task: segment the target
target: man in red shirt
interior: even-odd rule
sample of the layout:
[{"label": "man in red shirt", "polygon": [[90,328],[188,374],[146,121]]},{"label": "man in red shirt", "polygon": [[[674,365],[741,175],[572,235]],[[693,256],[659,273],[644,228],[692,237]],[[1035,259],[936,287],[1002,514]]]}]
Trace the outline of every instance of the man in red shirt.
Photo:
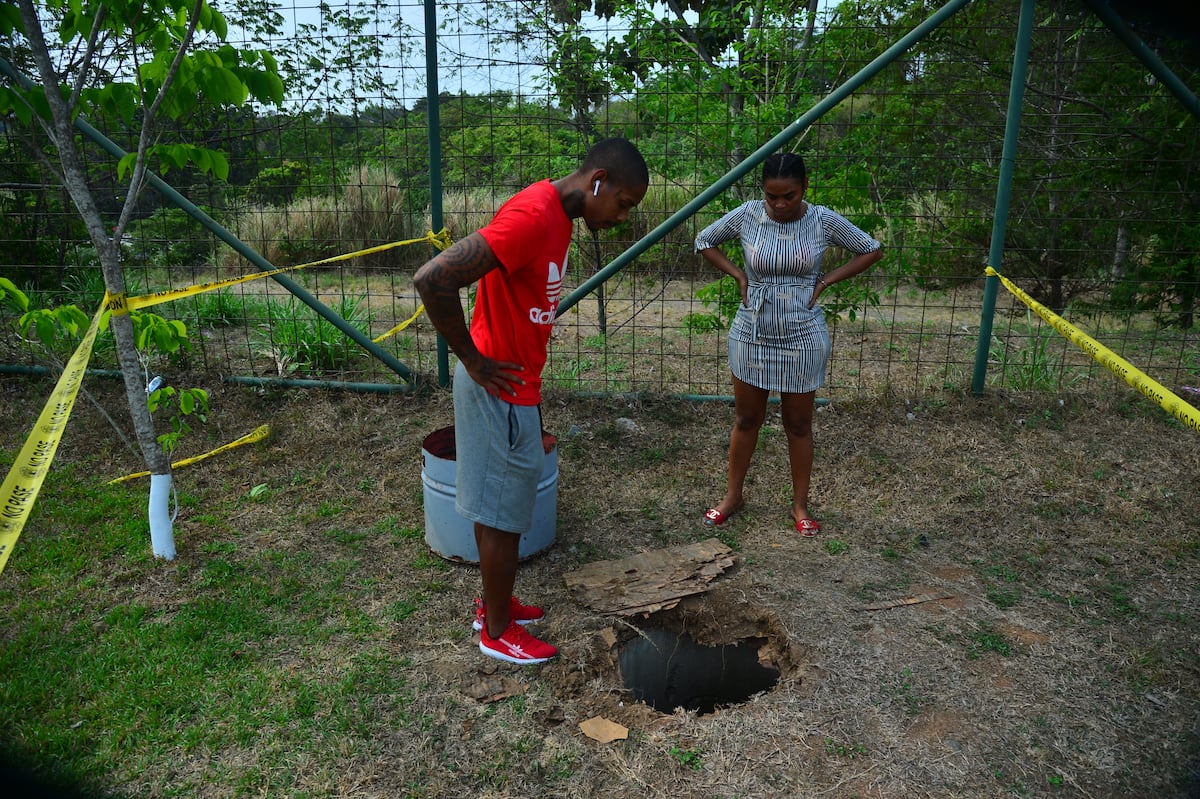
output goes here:
[{"label": "man in red shirt", "polygon": [[[482,598],[476,600],[475,628],[480,630],[480,649],[484,654],[513,663],[542,663],[557,655],[557,648],[530,635],[523,626],[545,616],[540,607],[521,604],[513,595],[521,535],[531,527],[538,480],[544,461],[540,418],[541,376],[561,292],[574,219],[582,218],[592,232],[622,223],[647,192],[648,172],[644,159],[627,139],[604,139],[589,150],[581,166],[568,176],[531,185],[504,203],[488,225],[451,246],[417,270],[414,281],[430,320],[459,360],[454,375],[456,458],[456,511],[474,522],[482,585]],[[479,282],[469,329],[461,303],[460,290]]]}]

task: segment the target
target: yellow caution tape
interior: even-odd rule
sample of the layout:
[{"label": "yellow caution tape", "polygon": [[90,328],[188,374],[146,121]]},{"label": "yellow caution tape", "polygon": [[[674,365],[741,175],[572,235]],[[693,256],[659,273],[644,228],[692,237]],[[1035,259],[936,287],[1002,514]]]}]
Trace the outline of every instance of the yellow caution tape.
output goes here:
[{"label": "yellow caution tape", "polygon": [[426,239],[440,250],[445,250],[453,243],[447,228],[443,227],[439,232],[435,234],[431,232],[426,235]]},{"label": "yellow caution tape", "polygon": [[[219,447],[207,453],[171,463],[173,469],[189,466],[226,451],[245,444],[261,441],[269,434],[269,425],[262,425],[251,433]],[[142,471],[111,480],[107,483],[111,485],[150,475],[150,471]]]},{"label": "yellow caution tape", "polygon": [[190,296],[288,272],[337,262],[385,251],[397,247],[426,242],[442,250],[449,246],[450,240],[448,230],[444,228],[437,233],[429,232],[419,238],[393,242],[308,263],[261,272],[223,280],[208,282],[178,289],[170,289],[139,296],[127,298],[120,294],[122,310],[113,309],[113,313],[126,312],[184,298]]},{"label": "yellow caution tape", "polygon": [[423,303],[408,319],[402,322],[383,334],[373,339],[374,343],[379,343],[388,338],[400,332],[415,321],[425,309]]},{"label": "yellow caution tape", "polygon": [[50,397],[3,483],[0,487],[0,572],[2,572],[33,507],[34,503],[50,467],[76,399],[90,359],[100,320],[111,299],[106,294],[105,301],[95,315],[86,333],[61,374]]},{"label": "yellow caution tape", "polygon": [[129,303],[129,299],[124,292],[114,295],[106,293],[103,304],[102,309],[109,312],[114,315],[121,315],[128,314],[130,310]]},{"label": "yellow caution tape", "polygon": [[287,272],[305,268],[312,264],[304,264],[295,266],[276,269],[228,279],[197,284],[186,288],[165,290],[144,295],[133,297],[127,299],[128,309],[140,309],[202,293],[227,287]]},{"label": "yellow caution tape", "polygon": [[1030,296],[990,266],[985,269],[987,275],[999,278],[1008,290],[1020,299],[1059,332],[1115,374],[1195,431],[1200,432],[1200,411],[1183,400],[1171,391],[1139,370],[1127,361],[1078,329]]},{"label": "yellow caution tape", "polygon": [[[388,338],[402,331],[416,320],[424,310],[424,306],[422,303],[417,309],[408,319],[400,323],[388,331],[373,339],[373,343],[379,343]],[[435,234],[431,233],[427,235],[426,239],[440,250],[444,250],[450,246],[451,242],[447,229],[443,228],[439,233]]]}]

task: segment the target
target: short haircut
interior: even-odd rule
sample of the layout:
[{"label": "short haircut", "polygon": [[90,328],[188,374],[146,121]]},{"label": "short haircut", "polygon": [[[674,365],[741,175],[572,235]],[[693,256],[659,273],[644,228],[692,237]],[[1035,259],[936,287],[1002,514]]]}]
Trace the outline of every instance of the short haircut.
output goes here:
[{"label": "short haircut", "polygon": [[608,170],[611,178],[628,188],[648,186],[649,174],[645,160],[637,148],[625,138],[608,138],[600,141],[590,148],[582,165],[583,170],[601,168]]},{"label": "short haircut", "polygon": [[807,172],[805,162],[799,154],[785,152],[772,154],[763,163],[762,179],[764,183],[768,180],[775,178],[787,178],[794,179],[803,184],[807,179]]}]

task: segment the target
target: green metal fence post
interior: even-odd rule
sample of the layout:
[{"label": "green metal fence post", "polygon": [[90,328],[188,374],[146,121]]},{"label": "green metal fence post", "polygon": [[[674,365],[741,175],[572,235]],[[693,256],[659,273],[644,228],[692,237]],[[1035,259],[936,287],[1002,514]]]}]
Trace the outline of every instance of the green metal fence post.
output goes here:
[{"label": "green metal fence post", "polygon": [[[428,118],[427,125],[430,177],[431,228],[435,233],[443,227],[442,186],[440,144],[440,112],[437,49],[437,13],[436,0],[424,0],[425,24],[426,69]],[[439,385],[445,387],[450,384],[448,347],[440,332],[437,336],[437,364]]]},{"label": "green metal fence post", "polygon": [[[1007,217],[1019,135],[1020,118],[1032,36],[1034,0],[1022,0],[1017,39],[1015,47],[1001,165],[999,174],[988,264],[999,272],[1003,256]],[[983,393],[999,279],[989,275],[985,280],[983,303],[971,391],[977,396]]]}]

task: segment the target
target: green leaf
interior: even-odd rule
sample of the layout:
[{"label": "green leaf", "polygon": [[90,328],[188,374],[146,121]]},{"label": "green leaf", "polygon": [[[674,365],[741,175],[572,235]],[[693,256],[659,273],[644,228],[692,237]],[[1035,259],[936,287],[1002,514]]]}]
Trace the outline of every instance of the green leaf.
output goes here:
[{"label": "green leaf", "polygon": [[179,342],[175,339],[169,326],[165,325],[156,325],[153,329],[153,334],[155,345],[164,352],[173,353],[179,348]]},{"label": "green leaf", "polygon": [[282,104],[284,97],[284,85],[277,73],[272,72],[251,72],[247,74],[246,78],[251,95],[257,100],[264,103]]},{"label": "green leaf", "polygon": [[56,317],[61,325],[70,332],[72,336],[79,335],[80,331],[85,330],[90,324],[90,319],[87,314],[75,305],[62,306],[55,311]]},{"label": "green leaf", "polygon": [[167,386],[149,393],[147,400],[148,406],[151,413],[153,413],[166,404],[169,400],[175,396],[176,391],[173,387]]},{"label": "green leaf", "polygon": [[24,313],[28,311],[29,301],[28,296],[23,292],[8,278],[0,277],[0,299],[6,300],[20,311]]},{"label": "green leaf", "polygon": [[44,343],[49,344],[55,340],[56,334],[56,326],[52,317],[48,315],[42,315],[36,319],[36,331],[40,340]]},{"label": "green leaf", "polygon": [[249,94],[248,86],[231,70],[224,67],[204,71],[199,76],[201,90],[207,99],[220,104],[238,105],[245,102]]},{"label": "green leaf", "polygon": [[87,101],[97,106],[105,112],[119,116],[125,123],[131,123],[141,104],[136,85],[119,81],[105,85],[99,89],[86,90],[83,94]]},{"label": "green leaf", "polygon": [[230,168],[228,160],[224,153],[216,150],[209,150],[212,162],[212,174],[223,181],[227,181],[229,176]]},{"label": "green leaf", "polygon": [[225,16],[216,9],[212,9],[206,5],[205,8],[211,10],[211,19],[206,23],[206,27],[216,35],[219,39],[223,41],[227,38],[228,32],[228,24]]},{"label": "green leaf", "polygon": [[117,167],[118,177],[123,180],[127,175],[131,173],[137,161],[137,152],[127,154],[119,160]]},{"label": "green leaf", "polygon": [[24,32],[24,27],[20,15],[19,9],[15,3],[6,3],[0,3],[0,35],[8,37],[15,32]]},{"label": "green leaf", "polygon": [[139,350],[145,350],[152,334],[152,328],[148,326],[136,329],[135,344]]}]

